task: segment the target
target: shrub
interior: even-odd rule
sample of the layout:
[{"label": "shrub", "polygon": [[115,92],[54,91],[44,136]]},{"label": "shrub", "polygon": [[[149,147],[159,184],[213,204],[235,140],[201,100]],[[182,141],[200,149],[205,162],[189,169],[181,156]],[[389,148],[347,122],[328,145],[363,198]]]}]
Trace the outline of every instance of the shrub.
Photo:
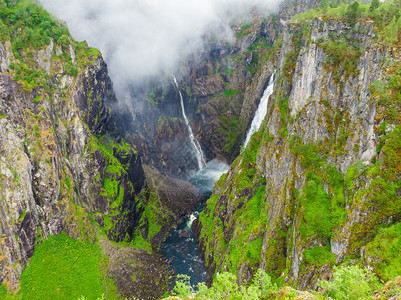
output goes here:
[{"label": "shrub", "polygon": [[193,290],[190,284],[190,277],[186,275],[180,274],[178,274],[177,277],[176,286],[175,284],[174,291],[175,291],[174,295],[178,296],[182,299],[187,299],[193,292]]},{"label": "shrub", "polygon": [[366,299],[378,286],[378,279],[371,273],[365,268],[361,268],[357,266],[343,266],[339,267],[334,267],[333,281],[319,281],[319,286],[326,289],[325,294],[331,298],[340,300],[345,299],[349,300]]},{"label": "shrub", "polygon": [[[195,299],[212,299],[217,300],[221,299],[230,300],[248,300],[265,299],[273,294],[278,292],[278,289],[276,285],[272,283],[271,277],[263,270],[259,269],[254,276],[253,280],[249,285],[240,287],[237,282],[235,275],[228,272],[219,273],[218,272],[212,286],[209,290],[204,283],[198,283],[198,291],[195,296]],[[193,290],[189,283],[190,281],[190,277],[186,275],[178,275],[179,280],[176,282],[176,286],[174,287],[175,295],[178,295],[182,299],[187,299],[187,297],[193,293]]]}]

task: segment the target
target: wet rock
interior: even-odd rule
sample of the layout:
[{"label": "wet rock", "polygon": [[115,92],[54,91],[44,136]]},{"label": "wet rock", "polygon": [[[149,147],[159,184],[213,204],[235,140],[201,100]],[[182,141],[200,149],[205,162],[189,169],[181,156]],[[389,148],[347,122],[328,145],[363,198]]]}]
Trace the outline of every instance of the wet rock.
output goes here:
[{"label": "wet rock", "polygon": [[186,230],[179,230],[178,233],[179,237],[186,238],[190,237],[189,236],[189,232]]},{"label": "wet rock", "polygon": [[160,245],[166,238],[170,230],[173,228],[192,212],[201,199],[201,196],[194,186],[188,182],[161,175],[156,169],[148,165],[144,165],[145,176],[147,184],[153,195],[152,197],[157,201],[158,211],[162,212],[158,221],[163,227],[163,230],[153,237],[152,245]]}]

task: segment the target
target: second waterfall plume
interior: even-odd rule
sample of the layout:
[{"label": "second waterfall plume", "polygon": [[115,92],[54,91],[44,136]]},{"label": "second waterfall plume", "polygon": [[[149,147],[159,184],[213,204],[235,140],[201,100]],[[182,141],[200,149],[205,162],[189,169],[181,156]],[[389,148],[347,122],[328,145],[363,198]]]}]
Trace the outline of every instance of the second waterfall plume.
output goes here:
[{"label": "second waterfall plume", "polygon": [[268,100],[274,89],[274,80],[275,70],[270,77],[267,88],[265,90],[258,107],[248,132],[244,143],[244,147],[246,147],[253,133],[254,133],[259,130],[260,127],[267,112],[267,106]]},{"label": "second waterfall plume", "polygon": [[197,158],[198,164],[199,169],[203,169],[206,164],[201,147],[199,142],[195,137],[193,133],[192,129],[186,116],[185,111],[183,97],[181,92],[177,81],[175,76],[172,73],[171,75],[178,90],[180,98],[182,112],[185,123],[188,129],[189,135],[190,140],[195,152]]}]

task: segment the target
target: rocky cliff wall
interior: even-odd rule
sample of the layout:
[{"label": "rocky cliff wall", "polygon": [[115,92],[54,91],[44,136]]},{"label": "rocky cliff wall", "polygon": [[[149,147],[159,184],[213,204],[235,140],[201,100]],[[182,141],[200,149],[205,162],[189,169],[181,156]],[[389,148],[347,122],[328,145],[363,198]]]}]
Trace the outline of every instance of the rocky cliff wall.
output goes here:
[{"label": "rocky cliff wall", "polygon": [[[52,234],[58,234],[64,230],[72,237],[93,242],[95,238],[94,229],[89,213],[98,213],[102,215],[113,215],[114,223],[106,229],[110,237],[118,241],[133,229],[131,222],[127,217],[137,219],[139,214],[135,206],[135,187],[138,193],[144,184],[143,172],[134,172],[134,178],[129,177],[128,170],[141,170],[140,159],[132,150],[117,152],[115,157],[110,146],[111,153],[115,160],[126,164],[126,171],[119,175],[118,188],[125,191],[118,203],[113,204],[117,199],[106,198],[103,184],[106,178],[116,176],[117,170],[109,171],[110,157],[93,143],[97,134],[105,134],[109,125],[107,121],[110,117],[106,103],[115,101],[106,66],[100,55],[89,56],[88,64],[79,69],[79,73],[76,77],[66,74],[59,59],[55,58],[53,53],[58,51],[62,55],[62,48],[52,42],[46,50],[37,53],[38,57],[29,67],[40,70],[41,61],[48,62],[47,71],[32,84],[16,79],[18,64],[31,64],[23,53],[20,59],[16,59],[12,53],[10,40],[2,40],[0,52],[2,61],[0,81],[1,96],[0,101],[2,138],[1,143],[1,192],[3,201],[1,206],[2,258],[2,281],[8,282],[11,289],[15,289],[20,275],[33,253],[36,243]],[[74,46],[70,44],[69,51],[75,52]]]},{"label": "rocky cliff wall", "polygon": [[[378,261],[388,265],[395,264],[388,260],[384,262],[377,254],[371,258],[373,238],[381,227],[386,228],[398,222],[400,200],[398,191],[400,187],[398,163],[399,110],[396,98],[398,85],[383,90],[383,86],[389,83],[398,65],[398,48],[389,48],[381,44],[373,22],[369,20],[353,23],[331,18],[316,18],[306,22],[287,22],[279,39],[283,43],[276,55],[277,74],[274,93],[270,99],[268,113],[260,131],[254,135],[249,145],[234,162],[227,175],[221,178],[205,210],[201,215],[197,230],[200,237],[200,246],[209,270],[209,283],[216,271],[230,271],[236,273],[240,282],[249,281],[256,268],[263,268],[283,282],[287,282],[301,289],[316,288],[317,280],[330,276],[333,265],[354,261],[362,257],[376,272],[380,269]],[[363,249],[370,249],[370,254]]]}]

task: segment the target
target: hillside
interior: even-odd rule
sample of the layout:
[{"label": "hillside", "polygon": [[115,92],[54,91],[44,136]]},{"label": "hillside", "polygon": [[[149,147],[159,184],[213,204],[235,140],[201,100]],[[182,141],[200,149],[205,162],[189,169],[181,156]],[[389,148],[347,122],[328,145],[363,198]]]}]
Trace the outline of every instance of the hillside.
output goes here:
[{"label": "hillside", "polygon": [[269,62],[276,71],[274,91],[268,105],[268,112],[260,130],[252,138],[245,150],[235,159],[227,175],[220,179],[200,218],[197,230],[201,241],[200,245],[206,262],[210,283],[217,272],[228,271],[236,275],[240,283],[249,281],[258,268],[265,270],[280,283],[285,283],[300,289],[316,289],[318,280],[331,277],[333,266],[356,263],[368,267],[385,283],[399,274],[399,244],[394,242],[400,219],[400,162],[399,47],[397,18],[398,4],[386,3],[377,6],[356,3],[351,5],[324,6],[296,17],[285,24],[277,39],[282,47],[276,49],[274,58]]}]

